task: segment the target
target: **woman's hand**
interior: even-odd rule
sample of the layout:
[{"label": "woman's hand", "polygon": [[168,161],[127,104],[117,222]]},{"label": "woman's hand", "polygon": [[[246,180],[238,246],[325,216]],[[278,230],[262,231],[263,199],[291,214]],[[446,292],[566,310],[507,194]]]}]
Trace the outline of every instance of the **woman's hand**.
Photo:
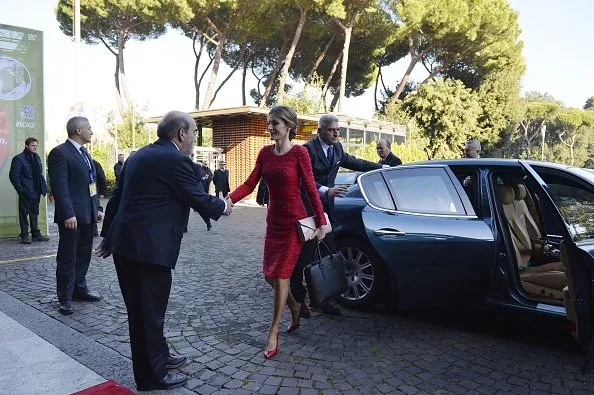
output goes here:
[{"label": "woman's hand", "polygon": [[325,229],[322,227],[318,227],[314,232],[313,237],[318,239],[319,240],[323,240],[326,234]]}]

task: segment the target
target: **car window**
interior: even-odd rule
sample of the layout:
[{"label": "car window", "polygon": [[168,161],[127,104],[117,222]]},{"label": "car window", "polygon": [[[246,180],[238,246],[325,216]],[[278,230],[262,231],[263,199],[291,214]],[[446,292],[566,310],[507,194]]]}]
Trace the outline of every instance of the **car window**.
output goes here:
[{"label": "car window", "polygon": [[380,172],[367,175],[361,179],[363,191],[369,203],[373,206],[384,209],[395,210],[394,204],[387,186]]},{"label": "car window", "polygon": [[534,166],[533,167],[549,188],[556,205],[564,217],[566,221],[569,225],[575,241],[594,238],[594,193],[583,185],[569,176],[565,176],[559,173]]},{"label": "car window", "polygon": [[391,186],[393,192],[397,210],[410,212],[432,214],[466,215],[466,213],[463,205],[451,180],[446,172],[444,168],[423,168],[401,169],[396,168],[384,171],[384,175]]}]

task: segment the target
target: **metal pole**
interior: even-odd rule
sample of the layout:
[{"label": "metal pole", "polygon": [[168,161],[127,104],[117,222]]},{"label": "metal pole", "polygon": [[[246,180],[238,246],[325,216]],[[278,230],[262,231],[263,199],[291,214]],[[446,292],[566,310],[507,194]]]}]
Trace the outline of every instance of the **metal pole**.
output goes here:
[{"label": "metal pole", "polygon": [[75,44],[75,100],[77,103],[80,101],[79,92],[79,82],[80,64],[79,59],[81,31],[80,20],[80,0],[75,0],[73,5],[74,9],[73,16],[74,16],[73,21],[74,29],[73,29]]},{"label": "metal pole", "polygon": [[135,118],[134,109],[132,106],[131,111],[132,111],[131,115],[132,125],[131,124],[132,132],[132,144],[134,150],[136,148],[135,143]]},{"label": "metal pole", "polygon": [[545,142],[546,128],[546,124],[543,124],[541,128],[542,139],[541,150],[541,161],[544,161],[544,154]]}]

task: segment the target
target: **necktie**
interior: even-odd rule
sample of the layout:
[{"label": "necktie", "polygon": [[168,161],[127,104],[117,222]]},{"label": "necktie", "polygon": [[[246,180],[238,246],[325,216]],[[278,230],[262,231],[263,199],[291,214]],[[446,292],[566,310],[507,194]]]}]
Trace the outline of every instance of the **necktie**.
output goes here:
[{"label": "necktie", "polygon": [[329,146],[327,150],[327,158],[331,165],[332,163],[333,165],[334,157],[334,151],[333,146]]},{"label": "necktie", "polygon": [[91,167],[90,164],[90,160],[88,154],[86,150],[82,145],[79,149],[84,159],[88,169],[92,168]]}]

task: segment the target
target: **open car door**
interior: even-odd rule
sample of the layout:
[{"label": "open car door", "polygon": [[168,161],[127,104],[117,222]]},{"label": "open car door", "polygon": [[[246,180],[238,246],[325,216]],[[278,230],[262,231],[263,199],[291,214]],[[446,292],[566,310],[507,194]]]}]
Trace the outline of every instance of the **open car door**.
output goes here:
[{"label": "open car door", "polygon": [[568,283],[567,287],[562,291],[568,320],[571,322],[572,333],[581,346],[589,350],[584,370],[594,356],[593,328],[594,324],[594,237],[583,237],[594,229],[594,191],[592,185],[567,172],[563,172],[559,170],[544,170],[537,171],[538,166],[521,162],[527,174],[529,186],[537,192],[537,203],[540,207],[541,212],[545,213],[545,226],[548,234],[555,234],[561,237],[560,247],[561,257]]}]

